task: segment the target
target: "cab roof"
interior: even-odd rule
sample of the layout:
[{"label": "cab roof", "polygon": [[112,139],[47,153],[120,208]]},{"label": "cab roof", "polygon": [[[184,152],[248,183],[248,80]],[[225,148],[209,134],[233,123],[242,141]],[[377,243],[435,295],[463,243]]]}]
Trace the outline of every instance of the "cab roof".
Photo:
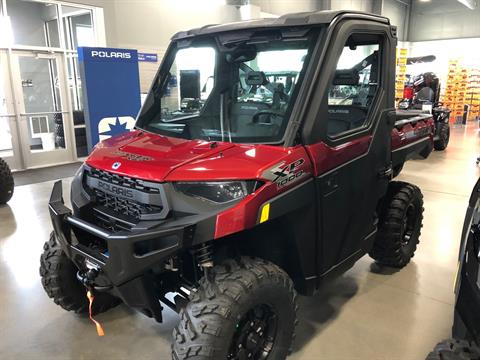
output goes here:
[{"label": "cab roof", "polygon": [[286,14],[276,18],[268,18],[251,20],[235,22],[223,24],[216,24],[206,25],[202,27],[176,33],[172,38],[172,40],[184,39],[200,35],[241,30],[256,29],[263,29],[283,27],[291,27],[322,24],[329,24],[338,17],[345,18],[345,17],[354,19],[375,21],[386,24],[390,24],[389,19],[379,15],[358,11],[350,11],[342,10],[338,11],[328,10],[327,11],[305,12]]}]

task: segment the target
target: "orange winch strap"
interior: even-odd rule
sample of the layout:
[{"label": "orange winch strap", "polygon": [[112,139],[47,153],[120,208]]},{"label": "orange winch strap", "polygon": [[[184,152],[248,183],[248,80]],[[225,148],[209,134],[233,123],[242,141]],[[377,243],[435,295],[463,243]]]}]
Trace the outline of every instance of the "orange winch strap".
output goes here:
[{"label": "orange winch strap", "polygon": [[87,297],[89,301],[89,317],[91,321],[95,324],[98,336],[104,336],[105,334],[103,329],[100,323],[93,318],[92,313],[92,307],[94,299],[94,298],[93,294],[89,291],[87,291]]}]

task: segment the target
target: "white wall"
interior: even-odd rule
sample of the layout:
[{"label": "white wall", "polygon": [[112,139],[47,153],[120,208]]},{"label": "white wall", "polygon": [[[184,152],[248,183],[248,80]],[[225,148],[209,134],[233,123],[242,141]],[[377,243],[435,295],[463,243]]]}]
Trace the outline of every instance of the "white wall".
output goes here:
[{"label": "white wall", "polygon": [[355,10],[369,12],[374,12],[374,0],[331,0],[330,9],[335,10]]},{"label": "white wall", "polygon": [[173,0],[151,1],[125,0],[116,0],[115,6],[117,41],[118,47],[135,45],[163,47],[167,46],[171,38],[176,32],[206,25],[222,23],[240,20],[240,10],[234,6],[226,5],[218,5],[222,3],[214,0],[207,1],[191,0]]},{"label": "white wall", "polygon": [[251,3],[260,7],[261,7],[262,11],[278,15],[281,15],[289,13],[303,12],[325,10],[356,10],[370,12],[375,12],[376,6],[383,0],[251,0]]},{"label": "white wall", "polygon": [[401,1],[395,0],[383,0],[382,15],[389,18],[392,25],[397,26],[397,36],[399,41],[403,41],[407,39],[408,34],[409,20],[410,0],[405,0]]},{"label": "white wall", "polygon": [[[240,11],[236,6],[226,5],[224,1],[212,0],[73,0],[74,2],[101,7],[104,9],[107,46],[113,47],[137,49],[139,52],[156,53],[161,61],[172,36],[179,31],[185,30],[210,24],[215,24],[242,20]],[[141,92],[147,92],[160,63],[139,62]]]},{"label": "white wall", "polygon": [[473,11],[455,0],[432,0],[434,1],[424,3],[415,0],[412,5],[412,15],[410,20],[409,41],[424,41],[436,39],[452,39],[457,38],[480,37],[480,6]]},{"label": "white wall", "polygon": [[331,0],[251,0],[251,3],[255,5],[260,7],[263,12],[265,12],[277,15],[281,15],[289,13],[305,12],[326,9],[328,8],[328,4]]}]

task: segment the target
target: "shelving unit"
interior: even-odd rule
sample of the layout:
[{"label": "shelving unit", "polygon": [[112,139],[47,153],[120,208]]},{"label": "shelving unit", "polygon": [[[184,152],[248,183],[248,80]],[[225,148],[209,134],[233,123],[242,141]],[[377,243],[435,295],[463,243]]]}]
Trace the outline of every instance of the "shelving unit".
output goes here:
[{"label": "shelving unit", "polygon": [[469,107],[469,115],[468,120],[480,120],[480,68],[474,68],[469,71],[468,77],[468,81],[465,100]]},{"label": "shelving unit", "polygon": [[395,99],[396,103],[403,98],[403,93],[406,79],[406,75],[407,67],[406,68],[407,61],[408,49],[404,48],[396,48],[396,76],[395,95]]},{"label": "shelving unit", "polygon": [[461,65],[459,60],[450,60],[449,64],[447,84],[442,99],[443,103],[452,110],[451,117],[451,121],[454,121],[458,123],[463,119],[465,105],[469,105],[468,120],[475,120],[480,118],[480,68],[467,68]]},{"label": "shelving unit", "polygon": [[464,109],[468,78],[468,73],[467,69],[461,66],[458,59],[454,59],[449,61],[448,73],[447,78],[447,82],[444,93],[441,100],[445,106],[452,110],[450,120],[457,123],[461,121],[463,115]]}]

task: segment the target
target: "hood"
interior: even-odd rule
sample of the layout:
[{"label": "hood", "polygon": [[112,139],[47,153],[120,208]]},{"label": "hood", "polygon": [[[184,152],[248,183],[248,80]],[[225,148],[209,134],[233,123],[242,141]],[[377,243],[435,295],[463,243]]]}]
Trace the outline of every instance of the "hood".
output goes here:
[{"label": "hood", "polygon": [[282,161],[290,153],[288,149],[276,146],[235,144],[224,142],[213,142],[166,137],[161,135],[148,133],[136,130],[104,141],[98,144],[86,162],[90,166],[121,175],[152,181],[196,181],[219,180],[248,179],[260,178],[263,171]]}]

